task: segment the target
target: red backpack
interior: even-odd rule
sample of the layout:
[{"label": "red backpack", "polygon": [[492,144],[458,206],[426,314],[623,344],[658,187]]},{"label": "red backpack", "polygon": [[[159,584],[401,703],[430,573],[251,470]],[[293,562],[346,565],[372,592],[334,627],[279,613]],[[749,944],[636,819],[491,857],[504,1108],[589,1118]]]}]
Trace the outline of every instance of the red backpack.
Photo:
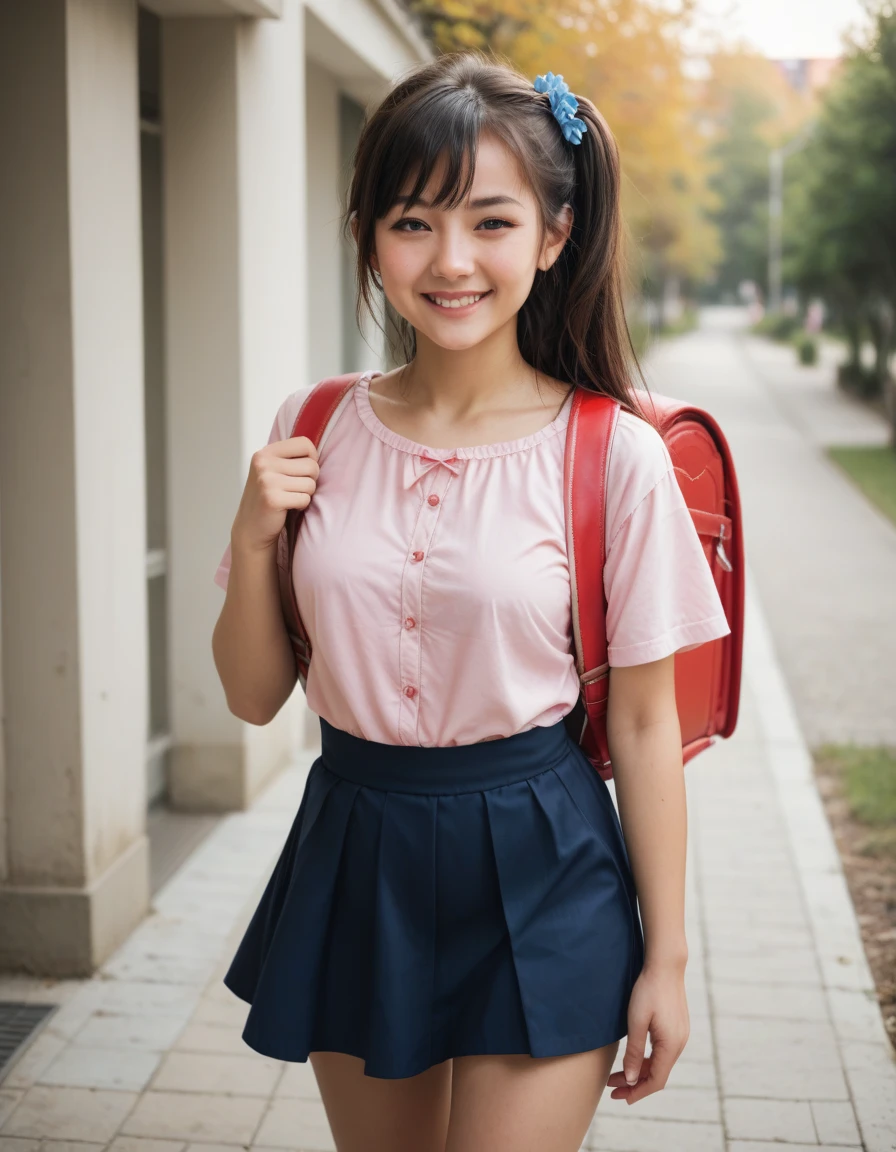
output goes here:
[{"label": "red backpack", "polygon": [[[680,486],[706,554],[731,630],[730,634],[675,656],[675,686],[685,762],[735,729],[739,702],[743,637],[744,561],[739,494],[729,446],[715,421],[705,410],[653,393],[644,401],[668,448]],[[567,541],[572,590],[573,645],[581,686],[580,700],[566,719],[567,729],[605,781],[613,774],[606,732],[609,674],[605,595],[581,598],[578,589],[603,587],[605,490],[609,454],[619,408],[619,402],[579,388],[572,402],[566,444],[564,479]],[[296,541],[303,512],[290,509],[284,529],[288,564],[279,574],[284,619],[296,657],[299,680],[305,689],[312,648],[300,617],[291,574]],[[355,373],[322,380],[309,394],[296,418],[292,436],[305,436],[318,446],[337,407],[361,374]]]}]

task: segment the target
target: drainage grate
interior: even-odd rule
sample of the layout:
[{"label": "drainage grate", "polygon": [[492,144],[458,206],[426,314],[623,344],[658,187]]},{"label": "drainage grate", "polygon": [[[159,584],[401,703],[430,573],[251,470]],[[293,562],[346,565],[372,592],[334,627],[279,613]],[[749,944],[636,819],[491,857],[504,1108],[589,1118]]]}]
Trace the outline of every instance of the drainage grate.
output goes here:
[{"label": "drainage grate", "polygon": [[55,1011],[56,1005],[51,1004],[18,1003],[0,1001],[0,1081],[16,1056],[51,1013]]}]

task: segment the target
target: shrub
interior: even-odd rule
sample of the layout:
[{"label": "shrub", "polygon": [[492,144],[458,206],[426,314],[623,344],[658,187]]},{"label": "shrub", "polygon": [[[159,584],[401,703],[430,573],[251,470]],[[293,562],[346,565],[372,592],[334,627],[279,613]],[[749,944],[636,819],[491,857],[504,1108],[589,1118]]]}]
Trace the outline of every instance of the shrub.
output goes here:
[{"label": "shrub", "polygon": [[818,343],[815,337],[804,332],[797,340],[796,345],[799,362],[804,365],[813,365],[817,363],[818,359]]},{"label": "shrub", "polygon": [[786,341],[790,340],[800,328],[800,321],[798,317],[782,313],[768,313],[754,325],[753,331],[761,335],[765,335],[775,340]]}]

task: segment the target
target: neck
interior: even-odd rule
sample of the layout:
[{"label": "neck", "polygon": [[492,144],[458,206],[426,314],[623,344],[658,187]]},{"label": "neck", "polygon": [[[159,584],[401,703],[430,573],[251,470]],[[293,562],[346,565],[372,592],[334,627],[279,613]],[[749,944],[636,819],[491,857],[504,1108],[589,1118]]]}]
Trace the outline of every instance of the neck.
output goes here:
[{"label": "neck", "polygon": [[418,332],[416,354],[402,374],[401,390],[409,399],[412,394],[415,406],[441,411],[447,418],[461,419],[470,418],[530,393],[535,385],[535,370],[521,357],[516,334],[516,316],[512,321],[472,348],[460,350],[445,349]]}]

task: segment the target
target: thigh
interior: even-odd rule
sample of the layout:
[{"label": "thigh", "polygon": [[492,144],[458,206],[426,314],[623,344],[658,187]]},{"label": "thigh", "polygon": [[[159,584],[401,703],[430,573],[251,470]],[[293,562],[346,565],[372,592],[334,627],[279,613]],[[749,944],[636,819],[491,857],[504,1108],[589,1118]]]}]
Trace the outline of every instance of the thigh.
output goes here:
[{"label": "thigh", "polygon": [[415,1076],[401,1079],[382,1079],[364,1075],[364,1061],[356,1057],[336,1052],[312,1052],[310,1059],[338,1152],[444,1152],[451,1097],[451,1060],[438,1064]]},{"label": "thigh", "polygon": [[560,1057],[534,1058],[527,1056],[473,1056],[454,1059],[451,1108],[446,1152],[534,1152],[578,1152],[585,1137],[612,1068],[619,1045],[618,1041],[599,1049]]}]

